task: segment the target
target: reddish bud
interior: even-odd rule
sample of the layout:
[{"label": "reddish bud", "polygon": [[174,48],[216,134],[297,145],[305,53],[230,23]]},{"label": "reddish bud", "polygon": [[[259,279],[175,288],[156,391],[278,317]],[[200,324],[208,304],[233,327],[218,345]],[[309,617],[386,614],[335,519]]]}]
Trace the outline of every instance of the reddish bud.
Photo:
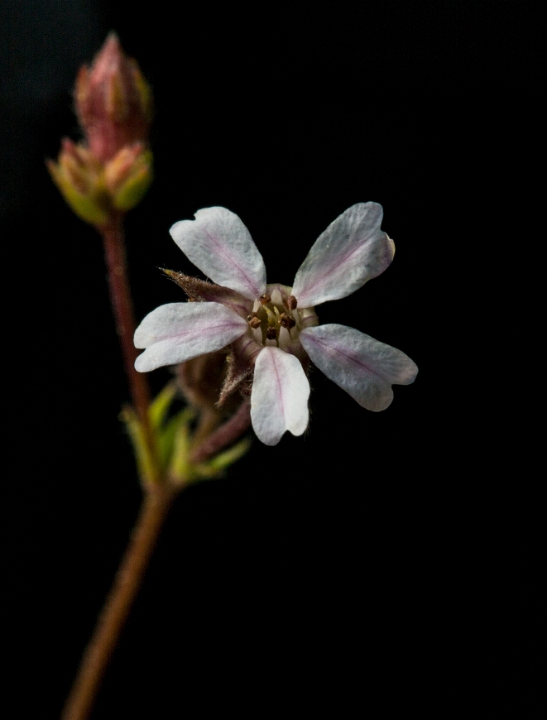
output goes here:
[{"label": "reddish bud", "polygon": [[85,66],[81,68],[76,82],[75,93],[76,110],[90,150],[94,157],[103,162],[111,160],[123,147],[132,145],[138,142],[146,143],[151,119],[151,91],[143,77],[135,60],[125,55],[115,34],[111,32],[90,68]]}]

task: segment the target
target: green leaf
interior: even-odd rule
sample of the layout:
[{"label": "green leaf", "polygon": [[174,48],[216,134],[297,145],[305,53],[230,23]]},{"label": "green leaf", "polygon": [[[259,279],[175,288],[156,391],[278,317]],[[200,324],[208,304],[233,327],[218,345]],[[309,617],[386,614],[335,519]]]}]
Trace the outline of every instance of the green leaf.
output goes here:
[{"label": "green leaf", "polygon": [[169,408],[177,392],[177,387],[175,382],[169,382],[162,390],[152,402],[149,409],[149,417],[153,428],[159,428],[164,421],[169,410]]}]

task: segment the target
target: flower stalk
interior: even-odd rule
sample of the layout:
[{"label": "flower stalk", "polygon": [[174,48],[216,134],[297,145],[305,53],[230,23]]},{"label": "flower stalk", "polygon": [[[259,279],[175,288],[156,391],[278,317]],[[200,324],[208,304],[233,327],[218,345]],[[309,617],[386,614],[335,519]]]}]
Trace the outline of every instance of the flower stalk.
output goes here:
[{"label": "flower stalk", "polygon": [[250,407],[250,403],[244,402],[233,416],[217,429],[206,436],[199,443],[195,443],[194,449],[191,455],[191,460],[197,464],[202,463],[218,454],[221,450],[243,435],[249,428],[251,424]]},{"label": "flower stalk", "polygon": [[[171,382],[152,402],[147,377],[135,369],[137,351],[134,344],[135,320],[127,267],[123,221],[125,214],[140,202],[152,179],[152,156],[147,144],[152,111],[150,90],[135,61],[124,54],[116,36],[111,33],[91,66],[80,69],[75,90],[76,110],[85,139],[77,144],[65,137],[57,162],[50,160],[46,163],[52,178],[72,211],[95,228],[103,240],[111,301],[132,402],[122,413],[133,447],[144,494],[142,508],[131,538],[63,711],[62,720],[87,720],[99,686],[139,588],[167,513],[175,496],[188,484],[219,476],[248,450],[249,442],[244,439],[236,442],[249,426],[240,419],[220,425],[226,414],[215,407],[214,389],[225,357],[216,357],[213,363],[205,363],[194,379],[201,392],[188,397],[193,406],[176,413],[172,413],[172,403],[177,393],[177,386]],[[207,448],[195,458],[191,454],[205,444]],[[217,440],[207,446],[208,436],[214,436]]]},{"label": "flower stalk", "polygon": [[103,238],[111,301],[122,352],[125,370],[128,380],[132,399],[144,436],[147,450],[151,460],[149,466],[153,476],[142,480],[156,485],[161,481],[155,440],[150,424],[148,411],[151,403],[151,396],[148,383],[141,373],[137,372],[134,365],[137,354],[133,341],[135,323],[133,306],[128,277],[122,218],[120,213],[112,214],[109,224],[97,228]]},{"label": "flower stalk", "polygon": [[79,673],[68,697],[61,720],[84,720],[88,717],[107,666],[118,640],[138,591],[163,524],[176,492],[173,488],[163,484],[149,488],[145,495],[144,501],[130,541],[118,570],[112,587],[99,618],[93,635],[83,655]]}]

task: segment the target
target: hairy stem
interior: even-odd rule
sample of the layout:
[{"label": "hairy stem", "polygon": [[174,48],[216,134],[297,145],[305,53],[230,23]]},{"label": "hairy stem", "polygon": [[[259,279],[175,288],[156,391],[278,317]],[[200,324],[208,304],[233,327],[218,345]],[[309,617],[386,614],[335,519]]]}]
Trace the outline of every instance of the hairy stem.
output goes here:
[{"label": "hairy stem", "polygon": [[78,674],[66,703],[61,720],[86,720],[91,712],[94,700],[103,676],[140,586],[162,526],[176,491],[165,485],[150,487],[147,492],[127,549],[119,567],[112,587],[99,618],[93,635],[84,653]]},{"label": "hairy stem", "polygon": [[138,352],[134,346],[133,339],[135,328],[134,310],[129,286],[122,219],[122,215],[113,215],[108,225],[101,227],[100,232],[103,237],[111,300],[115,317],[117,330],[120,340],[125,370],[128,380],[133,404],[144,432],[149,453],[152,459],[151,465],[156,469],[158,476],[150,479],[155,482],[159,481],[157,455],[154,438],[150,425],[148,410],[151,401],[151,397],[147,379],[145,375],[136,371],[134,365]]}]

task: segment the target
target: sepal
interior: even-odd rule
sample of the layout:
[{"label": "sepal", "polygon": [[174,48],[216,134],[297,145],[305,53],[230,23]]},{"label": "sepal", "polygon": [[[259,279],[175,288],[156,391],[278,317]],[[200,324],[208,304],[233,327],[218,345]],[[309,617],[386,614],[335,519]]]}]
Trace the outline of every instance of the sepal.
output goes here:
[{"label": "sepal", "polygon": [[229,288],[195,278],[176,271],[165,269],[161,269],[165,274],[185,291],[190,301],[211,302],[216,302],[226,306],[232,309],[245,319],[252,310],[253,306],[252,302],[235,291]]},{"label": "sepal", "polygon": [[105,184],[108,190],[112,204],[117,210],[128,211],[137,205],[145,194],[152,180],[152,153],[144,148],[142,144],[138,143],[133,146],[122,148],[113,159],[106,164],[104,172]]},{"label": "sepal", "polygon": [[51,176],[70,208],[83,220],[93,225],[104,225],[108,220],[110,210],[108,194],[105,185],[101,166],[84,146],[77,145],[65,137],[62,144],[62,148],[57,163],[51,160],[45,162]]},{"label": "sepal", "polygon": [[202,462],[191,461],[194,444],[192,429],[197,414],[194,408],[188,406],[169,418],[173,403],[177,396],[177,383],[171,382],[156,396],[149,409],[149,419],[157,450],[160,473],[158,473],[148,447],[143,426],[132,407],[125,407],[120,415],[125,424],[133,446],[140,479],[143,486],[147,487],[161,481],[180,488],[202,480],[220,477],[226,469],[246,453],[250,446],[250,440],[246,438],[227,449]]}]

